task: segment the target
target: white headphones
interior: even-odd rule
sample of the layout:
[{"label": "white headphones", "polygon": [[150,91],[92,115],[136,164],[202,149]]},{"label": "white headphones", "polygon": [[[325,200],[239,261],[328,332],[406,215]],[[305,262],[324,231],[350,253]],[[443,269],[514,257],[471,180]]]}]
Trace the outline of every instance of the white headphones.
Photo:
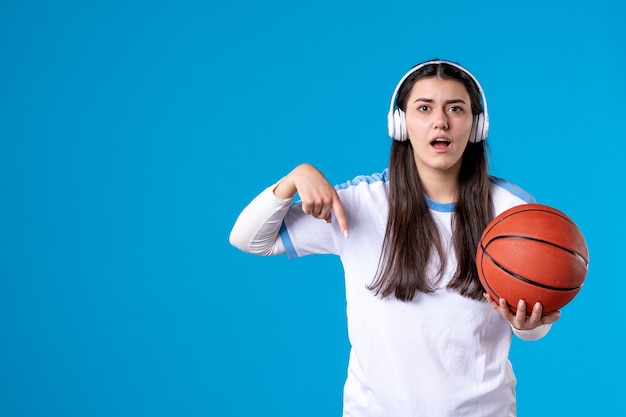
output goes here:
[{"label": "white headphones", "polygon": [[469,140],[471,142],[479,142],[485,140],[487,137],[489,125],[489,120],[486,97],[479,82],[468,70],[457,64],[449,61],[441,60],[431,60],[417,65],[404,75],[395,88],[391,101],[388,117],[388,128],[389,136],[394,139],[400,141],[405,141],[408,137],[405,114],[402,110],[398,108],[396,103],[398,91],[403,83],[411,74],[427,65],[436,64],[447,64],[457,68],[467,74],[475,83],[482,97],[483,111],[474,117],[473,127]]}]

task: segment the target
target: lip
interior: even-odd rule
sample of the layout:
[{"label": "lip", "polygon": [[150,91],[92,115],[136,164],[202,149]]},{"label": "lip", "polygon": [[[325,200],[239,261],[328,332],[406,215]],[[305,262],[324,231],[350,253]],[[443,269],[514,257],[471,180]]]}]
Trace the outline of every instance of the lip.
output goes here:
[{"label": "lip", "polygon": [[433,137],[430,141],[430,145],[435,151],[440,152],[445,152],[449,150],[451,148],[452,142],[450,138],[444,135],[438,135]]},{"label": "lip", "polygon": [[451,143],[452,141],[448,136],[444,135],[436,135],[431,138],[430,143],[432,143],[436,141],[438,139],[442,139],[446,141]]}]

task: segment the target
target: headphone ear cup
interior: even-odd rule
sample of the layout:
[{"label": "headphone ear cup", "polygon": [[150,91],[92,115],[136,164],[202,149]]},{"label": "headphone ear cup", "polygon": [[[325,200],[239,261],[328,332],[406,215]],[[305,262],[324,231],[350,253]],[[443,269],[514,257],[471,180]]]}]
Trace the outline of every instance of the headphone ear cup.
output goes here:
[{"label": "headphone ear cup", "polygon": [[404,112],[397,108],[394,112],[394,133],[393,138],[399,141],[404,141],[407,139],[406,124],[406,120]]},{"label": "headphone ear cup", "polygon": [[475,117],[474,115],[472,127],[469,138],[469,142],[473,143],[477,142],[477,134],[478,126],[480,122],[480,115],[476,115]]},{"label": "headphone ear cup", "polygon": [[470,138],[470,142],[479,142],[485,140],[487,136],[488,130],[488,122],[486,121],[484,113],[482,112],[474,117],[474,124]]},{"label": "headphone ear cup", "polygon": [[388,114],[388,134],[391,138],[395,139],[395,112],[391,110]]},{"label": "headphone ear cup", "polygon": [[486,140],[488,136],[489,124],[489,118],[488,114],[484,113],[481,113],[481,119],[482,119],[481,123],[482,127],[481,135],[482,139],[480,140]]}]

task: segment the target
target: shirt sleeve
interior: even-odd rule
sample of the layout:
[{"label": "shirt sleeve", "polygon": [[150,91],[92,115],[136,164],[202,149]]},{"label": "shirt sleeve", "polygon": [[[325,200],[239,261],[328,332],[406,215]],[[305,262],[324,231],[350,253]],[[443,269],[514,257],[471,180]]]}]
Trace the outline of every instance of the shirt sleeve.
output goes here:
[{"label": "shirt sleeve", "polygon": [[283,219],[288,211],[293,199],[281,199],[275,196],[273,192],[278,182],[264,190],[249,203],[239,215],[230,233],[230,244],[244,252],[266,256],[277,255],[286,253],[279,234]]},{"label": "shirt sleeve", "polygon": [[551,327],[551,324],[547,324],[536,327],[538,328],[530,330],[521,330],[514,328],[516,327],[511,326],[513,333],[520,339],[526,341],[535,341],[540,339],[544,337],[549,331]]}]

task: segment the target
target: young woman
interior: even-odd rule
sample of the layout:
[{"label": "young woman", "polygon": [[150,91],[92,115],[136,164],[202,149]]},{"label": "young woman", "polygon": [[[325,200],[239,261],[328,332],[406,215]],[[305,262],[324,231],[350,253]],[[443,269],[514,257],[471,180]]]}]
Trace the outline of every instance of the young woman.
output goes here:
[{"label": "young woman", "polygon": [[286,254],[291,258],[314,254],[334,254],[340,256],[345,274],[349,339],[351,344],[347,378],[344,389],[344,416],[406,417],[411,416],[464,416],[499,417],[516,415],[515,378],[508,358],[512,334],[525,340],[537,340],[545,335],[560,312],[543,315],[539,303],[527,317],[523,300],[508,300],[517,304],[519,313],[512,314],[506,299],[493,300],[486,296],[478,278],[475,261],[476,249],[483,230],[494,216],[513,206],[536,201],[518,186],[489,175],[485,141],[488,129],[487,103],[481,86],[471,73],[454,62],[435,60],[416,65],[400,80],[391,100],[388,128],[392,141],[389,167],[380,173],[355,178],[337,186],[331,185],[320,171],[310,164],[299,165],[275,184],[260,193],[240,214],[229,237],[232,245],[246,252],[262,255]]}]

